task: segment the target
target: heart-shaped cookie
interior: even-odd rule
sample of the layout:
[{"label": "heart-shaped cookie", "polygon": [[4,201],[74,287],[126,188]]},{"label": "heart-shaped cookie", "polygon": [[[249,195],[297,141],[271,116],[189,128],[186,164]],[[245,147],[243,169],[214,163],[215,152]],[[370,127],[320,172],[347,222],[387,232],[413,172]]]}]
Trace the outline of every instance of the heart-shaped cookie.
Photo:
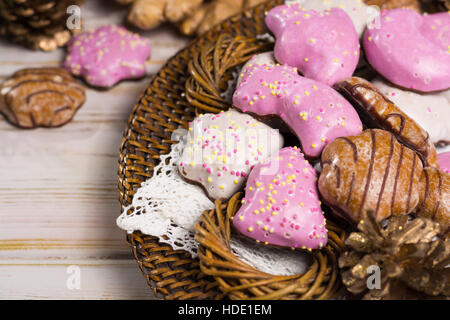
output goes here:
[{"label": "heart-shaped cookie", "polygon": [[317,178],[316,171],[304,158],[300,150],[295,147],[288,147],[280,150],[278,154],[273,156],[263,163],[255,165],[248,178],[245,190],[245,196],[241,207],[233,218],[233,226],[244,235],[266,244],[293,248],[312,249],[322,248],[327,243],[327,233],[324,216],[320,206],[317,190]]},{"label": "heart-shaped cookie", "polygon": [[276,7],[269,11],[265,20],[268,27],[276,37],[276,41],[274,50],[275,58],[281,63],[296,67],[305,77],[316,80],[331,86],[338,81],[351,76],[355,70],[359,60],[360,50],[359,39],[352,21],[348,15],[341,8],[333,8],[320,12],[303,9],[300,4],[289,4]]},{"label": "heart-shaped cookie", "polygon": [[250,64],[241,76],[242,79],[233,97],[233,105],[244,112],[249,112],[260,116],[277,115],[286,123],[299,139],[302,145],[302,149],[307,157],[318,157],[326,144],[339,137],[359,134],[362,130],[362,124],[357,113],[348,101],[332,88],[322,83],[298,75],[295,68],[283,65],[257,64]]}]

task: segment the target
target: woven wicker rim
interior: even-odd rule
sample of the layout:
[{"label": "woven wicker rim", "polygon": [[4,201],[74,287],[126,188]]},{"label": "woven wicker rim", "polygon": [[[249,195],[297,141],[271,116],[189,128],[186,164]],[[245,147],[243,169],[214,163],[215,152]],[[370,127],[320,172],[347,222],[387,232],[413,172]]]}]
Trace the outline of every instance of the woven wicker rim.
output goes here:
[{"label": "woven wicker rim", "polygon": [[219,284],[220,289],[232,299],[248,300],[260,299],[264,300],[273,299],[288,299],[292,300],[311,299],[324,299],[336,297],[341,287],[341,282],[338,275],[337,255],[346,249],[344,242],[346,235],[343,229],[327,220],[328,238],[327,245],[322,249],[312,251],[313,263],[305,273],[287,276],[276,276],[258,270],[242,261],[232,253],[230,242],[232,235],[231,222],[240,205],[242,193],[237,193],[227,202],[223,203],[217,199],[215,209],[203,213],[201,220],[196,226],[197,233],[195,239],[201,244],[198,251],[201,270],[206,274],[214,276]]}]

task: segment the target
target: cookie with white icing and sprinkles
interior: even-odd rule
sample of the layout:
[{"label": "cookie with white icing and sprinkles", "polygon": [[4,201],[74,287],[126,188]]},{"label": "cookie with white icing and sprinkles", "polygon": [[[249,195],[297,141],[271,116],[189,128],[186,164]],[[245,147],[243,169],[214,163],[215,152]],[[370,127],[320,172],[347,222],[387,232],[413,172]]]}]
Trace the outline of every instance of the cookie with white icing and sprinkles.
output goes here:
[{"label": "cookie with white icing and sprinkles", "polygon": [[136,34],[128,31],[121,26],[107,25],[99,28],[93,31],[82,33],[72,38],[68,45],[68,54],[63,64],[66,69],[74,75],[83,77],[87,83],[95,87],[108,88],[125,79],[135,79],[140,78],[146,75],[145,61],[150,57],[151,47],[147,40]]},{"label": "cookie with white icing and sprinkles", "polygon": [[271,128],[247,114],[240,113],[234,109],[216,114],[202,114],[195,118],[189,125],[189,130],[185,147],[178,165],[179,172],[189,182],[201,185],[211,199],[227,199],[240,189],[247,178],[248,174],[254,165],[263,161],[272,154],[277,152],[283,145],[283,138],[277,130]]}]

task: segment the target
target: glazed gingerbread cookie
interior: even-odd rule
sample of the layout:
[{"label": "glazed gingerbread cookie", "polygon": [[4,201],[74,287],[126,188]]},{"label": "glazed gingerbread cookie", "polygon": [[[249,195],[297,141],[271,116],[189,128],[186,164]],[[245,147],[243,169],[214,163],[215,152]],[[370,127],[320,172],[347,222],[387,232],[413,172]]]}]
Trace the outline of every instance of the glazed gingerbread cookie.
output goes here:
[{"label": "glazed gingerbread cookie", "polygon": [[385,96],[372,84],[364,79],[356,77],[352,77],[338,83],[334,87],[345,96],[353,105],[358,111],[361,117],[366,120],[365,124],[373,128],[382,128],[391,132],[403,143],[419,153],[425,165],[439,168],[436,150],[430,138],[429,133],[422,128],[412,119]]},{"label": "glazed gingerbread cookie", "polygon": [[446,96],[446,92],[420,93],[401,89],[387,82],[380,79],[376,79],[371,81],[374,86],[378,88],[381,92],[399,108],[416,122],[430,134],[430,138],[433,143],[440,146],[450,144],[450,127],[447,120],[450,119],[450,101]]},{"label": "glazed gingerbread cookie", "polygon": [[341,8],[332,8],[322,13],[314,10],[304,10],[300,4],[289,4],[276,7],[269,11],[265,20],[267,26],[275,36],[276,40],[274,51],[275,57],[278,62],[297,68],[306,77],[330,85],[352,75],[358,63],[360,53],[358,36],[351,20],[347,14]]},{"label": "glazed gingerbread cookie", "polygon": [[85,100],[85,90],[83,86],[77,83],[75,79],[65,70],[61,68],[33,68],[18,71],[4,81],[0,86],[0,112],[5,116],[7,120],[13,124],[23,128],[50,127],[55,127],[63,125],[70,121],[76,112],[83,104]]},{"label": "glazed gingerbread cookie", "polygon": [[256,165],[249,175],[245,190],[245,197],[242,205],[233,218],[233,225],[241,233],[246,236],[268,245],[272,245],[309,250],[322,248],[327,242],[327,233],[324,216],[321,208],[316,185],[317,175],[315,170],[304,158],[300,150],[295,147],[287,147],[264,162]]},{"label": "glazed gingerbread cookie", "polygon": [[241,188],[249,172],[254,165],[263,161],[272,154],[277,152],[283,146],[283,139],[279,132],[256,120],[249,115],[241,113],[235,110],[231,110],[217,114],[202,114],[195,118],[189,125],[189,132],[187,138],[187,142],[178,165],[179,171],[184,178],[190,182],[201,185],[211,199],[226,199],[230,197]]},{"label": "glazed gingerbread cookie", "polygon": [[120,26],[110,25],[101,27],[93,31],[82,33],[72,38],[68,45],[68,54],[64,62],[64,67],[74,75],[83,77],[91,85],[97,87],[110,87],[124,79],[134,79],[143,77],[146,73],[145,66],[145,61],[150,57],[150,46],[147,40],[136,34],[130,32]]},{"label": "glazed gingerbread cookie", "polygon": [[417,153],[399,142],[392,133],[378,129],[369,129],[359,135],[336,139],[325,148],[322,154],[322,171],[319,178],[318,187],[323,200],[328,204],[334,213],[350,222],[357,224],[365,211],[373,211],[377,220],[381,221],[393,215],[405,215],[410,213],[432,219],[444,226],[447,231],[450,226],[450,175],[438,169],[431,167],[423,167]]},{"label": "glazed gingerbread cookie", "polygon": [[441,170],[427,166],[423,171],[420,186],[420,201],[421,205],[416,209],[415,214],[434,220],[443,225],[446,231],[443,233],[448,233],[450,230],[450,175]]},{"label": "glazed gingerbread cookie", "polygon": [[418,205],[420,200],[419,183],[423,169],[422,164],[417,153],[398,142],[394,135],[389,132],[378,129],[365,130],[361,135],[340,138],[329,144],[324,150],[321,157],[322,169],[318,185],[321,194],[325,202],[332,208],[333,212],[351,222],[358,223],[364,211],[373,210],[378,222],[392,215],[407,214],[413,212]]},{"label": "glazed gingerbread cookie", "polygon": [[283,65],[265,64],[250,64],[241,76],[242,79],[233,97],[233,105],[241,111],[251,113],[261,117],[277,115],[286,123],[299,139],[302,145],[302,149],[307,157],[318,157],[325,145],[338,137],[359,134],[362,130],[362,124],[357,113],[347,100],[330,87],[322,83],[300,76],[295,68]]},{"label": "glazed gingerbread cookie", "polygon": [[449,52],[448,31],[444,31],[450,27],[450,16],[444,12],[445,20],[440,13],[438,19],[442,25],[437,24],[434,14],[423,16],[413,10],[405,9],[394,9],[381,12],[379,28],[371,28],[366,30],[363,40],[364,50],[368,61],[373,68],[385,78],[397,85],[409,89],[425,92],[444,90],[450,88],[450,56]]}]

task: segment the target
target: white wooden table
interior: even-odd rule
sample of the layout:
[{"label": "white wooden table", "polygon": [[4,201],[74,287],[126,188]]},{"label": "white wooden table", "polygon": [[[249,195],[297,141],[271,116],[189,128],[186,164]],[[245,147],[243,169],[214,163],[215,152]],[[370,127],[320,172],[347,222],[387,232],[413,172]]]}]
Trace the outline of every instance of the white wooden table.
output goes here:
[{"label": "white wooden table", "polygon": [[[117,184],[118,150],[128,116],[139,95],[145,88],[152,74],[158,71],[164,62],[187,44],[189,40],[177,34],[175,29],[167,25],[150,32],[141,33],[152,43],[152,58],[147,64],[148,76],[141,81],[123,82],[109,91],[87,90],[87,101],[72,121],[62,128],[26,130],[17,129],[8,123],[0,116],[0,299],[154,299],[152,292],[145,282],[126,242],[124,232],[116,227],[115,221],[120,212]],[[63,48],[51,53],[31,51],[0,40],[0,82],[18,69],[27,67],[58,66],[65,55]],[[126,10],[112,1],[91,0],[81,9],[86,30],[110,23],[122,24]]]}]

